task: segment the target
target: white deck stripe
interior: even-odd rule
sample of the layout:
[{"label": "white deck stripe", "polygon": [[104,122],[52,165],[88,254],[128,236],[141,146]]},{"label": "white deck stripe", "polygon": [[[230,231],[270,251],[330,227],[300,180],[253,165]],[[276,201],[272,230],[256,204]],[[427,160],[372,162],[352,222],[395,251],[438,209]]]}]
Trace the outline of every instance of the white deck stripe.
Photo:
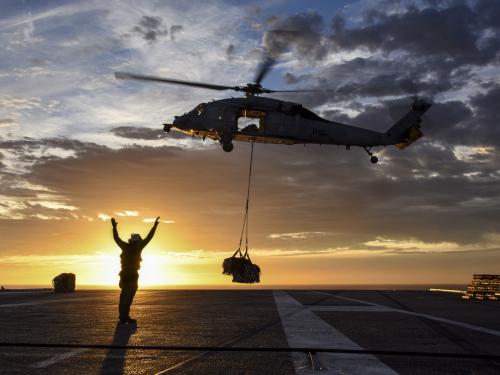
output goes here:
[{"label": "white deck stripe", "polygon": [[495,336],[500,336],[500,331],[466,323],[452,320],[431,315],[422,313],[419,313],[402,309],[397,309],[374,303],[344,296],[340,296],[325,292],[315,292],[317,293],[324,294],[341,299],[365,304],[373,307],[377,307],[386,309],[385,311],[391,312],[395,312],[421,317],[428,319],[433,320],[452,325],[460,326],[460,327],[488,334]]},{"label": "white deck stripe", "polygon": [[46,368],[64,360],[80,354],[89,350],[90,349],[84,348],[78,348],[68,352],[59,354],[52,357],[46,360],[42,361],[39,362],[32,366],[35,368],[41,369],[42,368]]},{"label": "white deck stripe", "polygon": [[340,312],[388,312],[393,311],[393,309],[380,306],[358,306],[344,305],[340,306],[324,305],[318,305],[316,306],[307,306],[307,308],[312,311]]},{"label": "white deck stripe", "polygon": [[[361,347],[313,313],[309,307],[303,305],[286,293],[281,291],[274,291],[273,294],[287,339],[289,347],[334,348],[360,350]],[[397,375],[397,373],[375,357],[371,355],[350,355],[335,353],[319,353],[315,356],[319,361],[322,368],[321,374],[337,375],[341,374],[358,375]],[[300,353],[291,354],[296,375],[310,374],[317,373],[312,370],[307,355]]]}]

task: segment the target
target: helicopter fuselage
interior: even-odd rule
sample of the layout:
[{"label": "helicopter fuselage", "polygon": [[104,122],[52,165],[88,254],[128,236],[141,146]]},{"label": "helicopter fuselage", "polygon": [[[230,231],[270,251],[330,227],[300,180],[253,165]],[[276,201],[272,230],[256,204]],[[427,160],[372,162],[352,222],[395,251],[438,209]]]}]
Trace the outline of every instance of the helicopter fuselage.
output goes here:
[{"label": "helicopter fuselage", "polygon": [[232,140],[262,143],[289,144],[326,144],[352,146],[358,146],[366,149],[375,146],[398,145],[405,146],[411,143],[422,135],[418,129],[421,115],[431,106],[426,103],[413,103],[410,112],[406,115],[388,131],[384,133],[326,120],[299,104],[265,97],[249,96],[248,97],[224,99],[206,103],[202,103],[188,113],[176,117],[172,125],[165,125],[166,132],[172,127],[196,137],[209,138],[219,141],[223,145],[224,151],[232,151]]}]

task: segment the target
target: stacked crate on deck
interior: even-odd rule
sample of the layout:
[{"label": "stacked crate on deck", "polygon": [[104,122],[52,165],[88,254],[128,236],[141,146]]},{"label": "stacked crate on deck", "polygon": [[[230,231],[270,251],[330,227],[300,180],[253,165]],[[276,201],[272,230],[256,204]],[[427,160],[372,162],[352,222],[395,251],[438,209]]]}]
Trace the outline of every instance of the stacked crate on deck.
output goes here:
[{"label": "stacked crate on deck", "polygon": [[499,289],[500,285],[500,275],[473,274],[473,279],[467,288],[466,292],[461,298],[467,299],[490,300],[497,300],[498,298],[496,295]]},{"label": "stacked crate on deck", "polygon": [[53,286],[56,293],[70,293],[75,292],[75,288],[76,278],[75,274],[71,273],[62,273],[54,278],[52,281]]}]

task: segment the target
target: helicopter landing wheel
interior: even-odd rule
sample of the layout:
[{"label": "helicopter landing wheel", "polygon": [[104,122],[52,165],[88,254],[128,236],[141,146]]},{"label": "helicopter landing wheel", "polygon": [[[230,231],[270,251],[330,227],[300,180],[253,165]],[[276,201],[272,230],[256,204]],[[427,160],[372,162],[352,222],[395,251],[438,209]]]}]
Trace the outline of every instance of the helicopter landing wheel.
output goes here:
[{"label": "helicopter landing wheel", "polygon": [[234,147],[232,142],[227,142],[222,144],[222,147],[225,152],[230,152],[232,151]]},{"label": "helicopter landing wheel", "polygon": [[370,159],[371,163],[376,164],[378,161],[378,157],[375,156],[371,151],[371,147],[363,147],[363,148],[367,153],[370,157]]}]

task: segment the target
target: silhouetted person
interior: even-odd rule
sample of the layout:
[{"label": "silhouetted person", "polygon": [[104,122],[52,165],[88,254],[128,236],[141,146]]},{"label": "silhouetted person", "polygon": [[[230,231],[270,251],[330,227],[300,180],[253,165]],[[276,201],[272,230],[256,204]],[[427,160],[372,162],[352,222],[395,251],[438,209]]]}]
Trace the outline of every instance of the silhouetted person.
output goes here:
[{"label": "silhouetted person", "polygon": [[117,223],[113,217],[111,221],[113,228],[113,236],[115,241],[122,251],[120,256],[121,260],[121,268],[119,285],[121,289],[119,305],[119,319],[120,323],[128,323],[135,324],[136,320],[131,318],[129,315],[131,304],[138,288],[138,283],[140,264],[142,260],[141,255],[143,249],[151,240],[159,223],[159,216],[144,241],[139,234],[132,233],[130,239],[126,242],[120,239],[117,229]]}]

